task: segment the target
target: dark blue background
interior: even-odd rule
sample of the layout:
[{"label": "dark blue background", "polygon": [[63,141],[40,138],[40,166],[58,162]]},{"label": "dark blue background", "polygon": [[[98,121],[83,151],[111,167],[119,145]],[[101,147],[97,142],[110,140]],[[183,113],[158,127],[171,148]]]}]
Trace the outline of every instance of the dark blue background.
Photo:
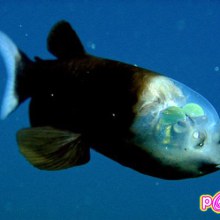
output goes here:
[{"label": "dark blue background", "polygon": [[[25,1],[0,0],[0,29],[8,34],[15,42],[23,50],[31,57],[37,55],[43,58],[49,58],[53,57],[46,51],[46,37],[51,26],[60,19],[65,19],[69,21],[78,33],[87,51],[93,54],[134,64],[160,72],[186,84],[205,96],[216,108],[220,113],[220,71],[215,67],[220,67],[220,0],[190,0],[180,1],[163,0],[133,1],[119,0],[103,1],[75,0],[51,1],[39,0]],[[219,216],[210,210],[202,213],[199,209],[199,198],[201,194],[214,194],[220,191],[220,172],[200,178],[181,181],[166,181],[146,176],[124,167],[93,151],[90,163],[84,166],[59,172],[51,172],[39,171],[28,164],[18,151],[15,136],[17,130],[28,125],[28,106],[26,102],[13,114],[6,120],[0,122],[0,219],[5,220],[60,220],[75,219],[79,220],[94,219],[110,220],[114,219],[141,220],[152,219],[157,220],[165,219],[170,220],[219,219]],[[6,77],[4,65],[0,59],[0,94],[3,93]]]}]

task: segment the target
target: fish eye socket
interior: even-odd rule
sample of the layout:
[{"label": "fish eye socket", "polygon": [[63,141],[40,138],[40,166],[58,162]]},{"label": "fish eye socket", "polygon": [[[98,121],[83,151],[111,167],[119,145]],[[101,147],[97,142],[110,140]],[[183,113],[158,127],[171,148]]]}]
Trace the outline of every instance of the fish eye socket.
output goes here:
[{"label": "fish eye socket", "polygon": [[200,148],[204,146],[204,143],[206,139],[206,137],[205,133],[197,131],[196,130],[193,134],[193,138],[197,141],[199,142],[195,145],[196,148]]},{"label": "fish eye socket", "polygon": [[200,148],[204,146],[204,141],[199,143],[195,146],[199,148]]}]

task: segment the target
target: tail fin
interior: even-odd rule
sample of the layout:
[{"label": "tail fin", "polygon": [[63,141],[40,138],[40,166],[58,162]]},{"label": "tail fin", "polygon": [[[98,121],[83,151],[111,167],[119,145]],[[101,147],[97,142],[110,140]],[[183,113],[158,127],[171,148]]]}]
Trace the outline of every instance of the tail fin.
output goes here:
[{"label": "tail fin", "polygon": [[0,53],[2,56],[5,63],[7,75],[7,80],[6,85],[1,111],[1,116],[0,114],[1,119],[4,119],[19,106],[19,104],[27,98],[28,98],[28,95],[21,89],[21,85],[22,85],[25,78],[25,71],[24,71],[27,65],[32,62],[16,47],[16,46],[8,36],[1,32],[0,33]]}]

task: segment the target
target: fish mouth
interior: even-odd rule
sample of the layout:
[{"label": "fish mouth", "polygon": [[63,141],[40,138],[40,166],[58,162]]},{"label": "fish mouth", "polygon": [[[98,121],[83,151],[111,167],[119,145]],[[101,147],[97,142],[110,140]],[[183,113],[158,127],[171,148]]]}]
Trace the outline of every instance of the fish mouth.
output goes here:
[{"label": "fish mouth", "polygon": [[200,172],[204,174],[203,175],[214,172],[220,170],[220,164],[203,164],[203,166],[201,166],[199,170],[202,171]]}]

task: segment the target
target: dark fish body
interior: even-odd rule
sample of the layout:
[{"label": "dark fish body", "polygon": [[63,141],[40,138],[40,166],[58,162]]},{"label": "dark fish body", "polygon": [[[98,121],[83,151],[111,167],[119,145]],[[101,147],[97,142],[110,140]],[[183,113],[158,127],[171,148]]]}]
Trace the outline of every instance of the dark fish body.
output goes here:
[{"label": "dark fish body", "polygon": [[[36,72],[36,79],[33,79],[33,84],[30,88],[30,92],[32,99],[30,105],[30,120],[33,127],[51,126],[57,129],[70,131],[83,134],[85,139],[93,149],[125,165],[141,170],[146,159],[145,157],[141,162],[142,149],[139,153],[136,148],[128,147],[128,142],[132,135],[130,128],[135,116],[134,111],[134,107],[138,99],[138,93],[141,88],[140,86],[144,77],[153,75],[153,73],[134,66],[115,61],[97,58],[92,56],[87,55],[82,58],[64,61],[37,61],[32,67],[31,73]],[[146,168],[142,171],[146,174]],[[39,78],[39,73],[43,75]],[[40,86],[41,92],[38,91]]]},{"label": "dark fish body", "polygon": [[[98,124],[107,124],[112,127],[114,125],[127,127],[124,123],[120,123],[120,120],[124,120],[128,125],[133,118],[132,107],[137,101],[136,93],[131,89],[134,84],[134,73],[141,70],[137,68],[118,62],[108,60],[104,60],[86,55],[84,58],[65,61],[38,61],[32,66],[33,70],[32,73],[36,71],[36,78],[32,78],[33,82],[29,89],[30,95],[32,97],[31,104],[31,121],[33,126],[41,126],[47,124],[54,126],[60,129],[76,129],[77,132],[91,132],[91,127],[95,128],[97,123],[97,129],[103,131],[103,129]],[[47,107],[41,112],[40,103]],[[43,75],[39,79],[39,73]]]},{"label": "dark fish body", "polygon": [[[219,143],[219,135],[216,131],[219,127],[219,117],[209,102],[189,88],[173,80],[148,70],[120,62],[92,56],[86,53],[78,37],[67,22],[61,20],[51,31],[48,38],[48,50],[58,58],[54,60],[43,60],[37,57],[32,61],[14,45],[12,41],[4,34],[0,32],[0,51],[5,59],[8,76],[8,82],[2,108],[2,118],[6,118],[14,109],[26,99],[30,97],[30,118],[31,128],[18,130],[17,139],[21,152],[36,168],[48,170],[57,170],[87,163],[90,158],[90,147],[106,156],[124,165],[142,173],[166,179],[178,179],[201,176],[216,171],[219,167],[220,156],[215,157]],[[204,145],[211,146],[211,150],[204,149]]]}]

